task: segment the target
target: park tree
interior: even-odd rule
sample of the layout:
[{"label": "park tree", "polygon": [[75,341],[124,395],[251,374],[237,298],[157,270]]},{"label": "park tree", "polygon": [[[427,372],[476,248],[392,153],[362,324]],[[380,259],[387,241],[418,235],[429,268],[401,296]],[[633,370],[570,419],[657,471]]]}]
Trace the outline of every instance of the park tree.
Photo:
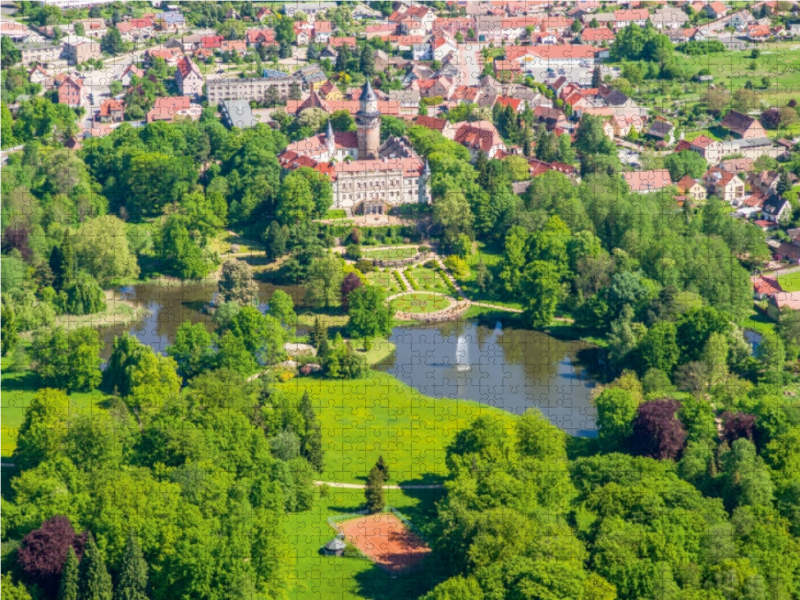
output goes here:
[{"label": "park tree", "polygon": [[97,331],[88,327],[82,327],[67,333],[61,328],[39,330],[35,332],[31,349],[31,355],[34,370],[46,386],[66,389],[70,391],[87,391],[99,385],[102,377],[100,369],[101,358],[99,354],[104,345]]},{"label": "park tree", "polygon": [[407,134],[407,124],[402,118],[394,117],[390,115],[381,115],[381,125],[380,132],[381,142],[385,141],[388,137],[393,136],[401,137]]},{"label": "park tree", "polygon": [[66,227],[60,244],[54,246],[50,254],[49,261],[49,266],[53,274],[53,286],[56,291],[60,291],[70,284],[75,276],[76,266],[74,249],[68,226]]},{"label": "park tree", "polygon": [[221,276],[219,282],[219,291],[222,302],[237,302],[243,305],[249,305],[257,301],[258,295],[258,287],[256,283],[253,279],[252,269],[247,262],[232,258],[226,261],[222,266]]},{"label": "park tree", "polygon": [[67,550],[67,555],[63,567],[61,579],[58,593],[57,600],[77,600],[78,590],[79,563],[74,548],[71,544]]},{"label": "park tree", "polygon": [[134,337],[126,332],[114,338],[112,352],[102,376],[103,388],[109,393],[115,392],[124,397],[130,393],[132,388],[131,375],[147,348]]},{"label": "park tree", "polygon": [[635,453],[645,456],[662,460],[675,460],[683,449],[687,434],[686,430],[676,415],[681,406],[677,400],[664,399],[646,402],[638,406],[636,416],[632,423],[630,443]]},{"label": "park tree", "polygon": [[265,249],[266,256],[270,261],[274,261],[285,253],[288,239],[288,228],[282,226],[276,221],[272,221],[269,226],[264,235]]},{"label": "park tree", "polygon": [[[601,70],[599,65],[594,68],[592,75],[591,87],[595,88],[599,88],[602,84],[602,75]],[[573,25],[577,23],[580,28],[580,22],[576,19]]]},{"label": "park tree", "polygon": [[678,361],[680,354],[676,339],[677,331],[674,323],[666,321],[660,321],[650,328],[639,343],[637,350],[641,374],[654,368],[666,373],[671,373]]},{"label": "park tree", "polygon": [[212,366],[215,360],[213,337],[207,330],[203,323],[193,324],[187,320],[177,330],[174,343],[167,347],[167,355],[173,358],[177,365],[177,372],[186,382]]},{"label": "park tree", "polygon": [[249,376],[256,370],[257,364],[251,353],[248,350],[242,338],[236,335],[231,331],[226,331],[220,338],[218,343],[217,366],[221,369],[228,369],[244,376]]},{"label": "park tree", "polygon": [[388,465],[381,454],[378,459],[375,466],[381,471],[384,481],[388,481],[390,478],[390,474]]},{"label": "park tree", "polygon": [[721,437],[729,444],[731,444],[738,439],[743,438],[753,441],[754,437],[756,421],[756,416],[748,413],[726,411],[721,415],[722,425],[722,433]]},{"label": "park tree", "polygon": [[360,277],[353,271],[347,274],[342,282],[341,289],[341,299],[343,310],[349,310],[349,297],[352,292],[364,285]]},{"label": "park tree", "polygon": [[81,273],[63,288],[66,298],[63,304],[63,308],[66,313],[76,315],[92,314],[102,312],[106,310],[107,306],[104,292],[96,280],[90,275],[86,273]]},{"label": "park tree", "polygon": [[305,391],[302,397],[298,408],[304,422],[304,434],[301,440],[300,455],[307,460],[317,473],[322,473],[324,469],[324,452],[322,444],[322,439],[321,426],[319,420],[313,407],[309,393]]},{"label": "park tree", "polygon": [[727,508],[732,509],[741,506],[770,506],[774,498],[774,486],[770,476],[769,471],[762,458],[758,456],[754,444],[746,438],[741,438],[734,441],[729,452],[723,457],[724,471],[724,481],[723,496]]},{"label": "park tree", "polygon": [[112,581],[101,552],[97,546],[91,533],[89,533],[85,546],[84,555],[80,563],[79,573],[78,600],[112,600],[113,592]]},{"label": "park tree", "polygon": [[141,548],[133,532],[131,532],[128,537],[117,579],[118,582],[114,596],[114,600],[149,600],[146,592],[148,580],[148,566],[143,556]]},{"label": "park tree", "polygon": [[330,181],[326,176],[308,167],[302,167],[288,174],[281,185],[278,196],[277,217],[283,224],[291,224],[304,221],[323,216],[332,204],[332,189]]},{"label": "park tree", "polygon": [[296,35],[294,29],[294,24],[292,20],[287,18],[281,18],[276,24],[274,29],[275,31],[275,38],[278,43],[284,43],[291,44],[296,41]]},{"label": "park tree", "polygon": [[353,338],[363,339],[365,351],[369,349],[372,338],[390,335],[391,329],[392,313],[386,303],[381,289],[375,286],[367,285],[358,288],[349,295],[349,305],[348,314],[350,318],[348,325],[348,331]]},{"label": "park tree", "polygon": [[383,476],[383,472],[380,467],[376,464],[370,471],[367,479],[367,483],[364,490],[368,512],[373,514],[383,511],[385,507],[385,499],[383,487],[385,481]]},{"label": "park tree", "polygon": [[340,258],[331,254],[322,257],[313,259],[307,271],[306,292],[307,301],[313,305],[322,306],[327,308],[340,302],[341,287],[344,276],[342,268],[343,264]]},{"label": "park tree", "polygon": [[289,294],[282,290],[276,290],[273,294],[268,303],[269,309],[269,314],[274,317],[285,326],[291,327],[296,323],[297,319],[294,307],[294,302]]},{"label": "park tree", "polygon": [[2,346],[2,355],[7,356],[12,349],[16,348],[19,339],[18,330],[18,325],[15,312],[12,303],[6,301],[6,296],[2,295],[2,313],[0,313],[0,335]]},{"label": "park tree", "polygon": [[526,266],[521,276],[521,289],[523,296],[527,300],[525,314],[527,320],[533,328],[543,328],[548,326],[555,315],[556,308],[563,295],[563,291],[558,266],[549,261],[535,260]]},{"label": "park tree", "polygon": [[607,388],[595,400],[597,411],[597,423],[599,430],[599,439],[606,448],[617,449],[624,445],[632,432],[632,423],[637,413],[638,404],[628,391],[617,388]]},{"label": "park tree", "polygon": [[136,279],[139,274],[139,268],[135,256],[131,253],[126,232],[126,224],[113,215],[107,215],[84,222],[75,234],[74,249],[77,266],[89,273],[102,285],[108,285],[113,279]]},{"label": "park tree", "polygon": [[37,584],[49,595],[53,596],[57,592],[70,547],[80,557],[83,553],[85,537],[76,534],[70,521],[66,516],[58,515],[50,518],[43,522],[41,527],[27,534],[22,540],[17,555],[17,559],[23,571],[30,581]]},{"label": "park tree", "polygon": [[768,383],[776,385],[782,384],[784,380],[784,370],[786,359],[785,347],[781,338],[774,334],[766,334],[756,349],[756,357],[762,365],[763,371],[763,380]]}]

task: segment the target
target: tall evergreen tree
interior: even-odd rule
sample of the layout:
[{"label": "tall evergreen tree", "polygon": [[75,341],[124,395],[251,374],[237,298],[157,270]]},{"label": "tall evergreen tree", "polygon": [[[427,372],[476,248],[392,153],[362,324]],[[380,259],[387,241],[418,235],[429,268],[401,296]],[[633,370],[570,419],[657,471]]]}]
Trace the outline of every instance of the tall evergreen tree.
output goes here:
[{"label": "tall evergreen tree", "polygon": [[281,256],[285,253],[287,239],[285,233],[277,221],[272,221],[264,235],[267,259],[274,260]]},{"label": "tall evergreen tree", "polygon": [[61,244],[53,248],[49,260],[49,265],[54,277],[53,286],[58,292],[68,286],[72,282],[75,272],[75,263],[74,252],[68,227],[65,231]]},{"label": "tall evergreen tree", "polygon": [[132,531],[128,539],[120,568],[118,584],[114,598],[118,600],[147,600],[146,590],[148,578],[148,566],[144,558],[140,547]]},{"label": "tall evergreen tree", "polygon": [[593,72],[591,86],[594,88],[599,88],[602,83],[602,75],[600,67],[596,66]]},{"label": "tall evergreen tree", "polygon": [[302,439],[301,454],[318,473],[322,473],[324,466],[324,456],[322,444],[321,426],[318,419],[311,402],[310,395],[306,391],[300,400],[299,410],[303,418],[305,426],[305,433]]},{"label": "tall evergreen tree", "polygon": [[113,590],[111,577],[106,567],[105,562],[95,542],[91,533],[89,533],[83,558],[80,564],[79,573],[78,600],[112,600]]},{"label": "tall evergreen tree", "polygon": [[382,511],[385,506],[385,500],[383,487],[384,482],[383,472],[376,463],[370,471],[365,489],[365,494],[367,509],[370,513],[377,513]]},{"label": "tall evergreen tree", "polygon": [[375,64],[373,52],[369,47],[364,47],[361,52],[359,63],[360,71],[370,79],[375,74]]},{"label": "tall evergreen tree", "polygon": [[78,596],[78,588],[79,566],[78,560],[73,547],[71,545],[68,549],[67,556],[64,565],[59,591],[57,596],[58,600],[77,600]]},{"label": "tall evergreen tree", "polygon": [[390,474],[388,465],[384,459],[382,455],[380,455],[377,462],[375,466],[382,472],[383,478],[385,481],[390,479]]}]

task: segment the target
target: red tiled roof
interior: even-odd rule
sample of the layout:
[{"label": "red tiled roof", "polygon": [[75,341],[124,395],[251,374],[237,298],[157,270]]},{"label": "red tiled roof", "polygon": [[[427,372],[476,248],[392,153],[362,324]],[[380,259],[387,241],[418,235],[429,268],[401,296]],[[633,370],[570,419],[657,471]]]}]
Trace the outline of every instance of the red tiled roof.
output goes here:
[{"label": "red tiled roof", "polygon": [[581,39],[586,42],[594,42],[611,41],[615,40],[616,35],[613,30],[606,27],[589,28],[587,27],[580,32]]},{"label": "red tiled roof", "polygon": [[639,171],[623,173],[623,176],[630,186],[631,191],[635,192],[648,190],[655,191],[673,185],[670,176],[668,169],[657,169],[659,170]]},{"label": "red tiled roof", "polygon": [[118,100],[111,98],[113,99],[107,99],[102,101],[99,112],[99,116],[104,117],[108,117],[112,116],[112,111],[120,111],[124,110],[124,101]]},{"label": "red tiled roof", "polygon": [[496,98],[496,103],[497,103],[504,107],[507,106],[511,106],[514,111],[518,111],[519,107],[523,100],[520,99],[512,98],[504,96],[500,96]]}]

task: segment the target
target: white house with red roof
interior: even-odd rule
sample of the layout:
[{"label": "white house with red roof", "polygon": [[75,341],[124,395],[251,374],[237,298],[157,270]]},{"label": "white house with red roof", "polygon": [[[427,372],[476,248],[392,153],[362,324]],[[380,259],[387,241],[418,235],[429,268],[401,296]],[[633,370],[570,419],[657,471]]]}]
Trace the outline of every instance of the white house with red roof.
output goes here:
[{"label": "white house with red roof", "polygon": [[200,96],[203,93],[204,79],[197,65],[189,57],[184,57],[178,61],[177,69],[175,75],[176,84],[182,95],[192,97]]}]

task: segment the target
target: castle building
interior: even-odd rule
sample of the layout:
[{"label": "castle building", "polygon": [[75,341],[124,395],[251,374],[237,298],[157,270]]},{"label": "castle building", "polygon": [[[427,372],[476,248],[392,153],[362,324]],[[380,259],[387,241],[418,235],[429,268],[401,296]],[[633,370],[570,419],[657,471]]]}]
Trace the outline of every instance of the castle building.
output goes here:
[{"label": "castle building", "polygon": [[290,144],[278,157],[282,167],[289,170],[305,167],[313,168],[331,178],[333,190],[333,209],[344,209],[347,213],[382,214],[393,206],[411,203],[430,203],[430,169],[426,161],[413,150],[408,139],[404,137],[391,136],[380,144],[380,113],[377,96],[367,81],[360,96],[360,107],[356,115],[357,132],[334,132],[329,122],[326,134],[319,134]]}]

